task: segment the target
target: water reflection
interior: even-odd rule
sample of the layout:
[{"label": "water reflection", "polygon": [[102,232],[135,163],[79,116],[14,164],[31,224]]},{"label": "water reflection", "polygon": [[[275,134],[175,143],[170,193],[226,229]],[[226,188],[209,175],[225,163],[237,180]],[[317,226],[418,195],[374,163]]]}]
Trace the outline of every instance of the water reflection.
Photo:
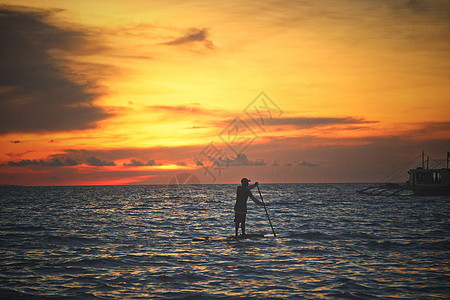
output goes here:
[{"label": "water reflection", "polygon": [[[165,186],[25,188],[2,193],[0,230],[1,292],[6,295],[32,295],[66,297],[91,297],[144,298],[185,296],[209,298],[213,296],[336,298],[386,298],[390,296],[412,298],[447,297],[449,228],[446,221],[449,211],[449,202],[439,197],[421,198],[414,197],[404,198],[369,197],[354,193],[359,185],[308,185],[264,186],[264,201],[272,203],[270,213],[273,224],[279,234],[274,238],[263,209],[255,206],[249,210],[247,232],[267,234],[265,238],[245,240],[227,240],[226,236],[234,235],[233,212],[235,185],[180,187],[175,190]],[[212,237],[209,241],[193,243],[192,239],[198,237]]]}]

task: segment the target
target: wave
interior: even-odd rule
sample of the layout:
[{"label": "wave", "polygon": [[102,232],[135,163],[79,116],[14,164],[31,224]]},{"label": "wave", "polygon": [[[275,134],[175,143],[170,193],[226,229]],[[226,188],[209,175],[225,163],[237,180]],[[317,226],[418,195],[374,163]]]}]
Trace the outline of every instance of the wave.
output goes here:
[{"label": "wave", "polygon": [[319,231],[309,231],[311,232],[297,233],[290,233],[285,237],[289,238],[296,239],[298,238],[312,240],[319,240],[323,239],[325,240],[334,239],[334,237],[330,235],[328,235]]},{"label": "wave", "polygon": [[388,249],[396,247],[403,247],[414,246],[418,244],[414,242],[400,242],[392,240],[385,240],[387,239],[378,241],[374,240],[367,242],[367,244],[369,247],[370,248],[377,248]]},{"label": "wave", "polygon": [[387,239],[378,241],[374,240],[367,242],[368,248],[380,248],[384,249],[399,248],[412,248],[418,250],[434,250],[439,251],[444,250],[442,251],[448,250],[450,245],[450,241],[446,240],[432,241],[421,241],[417,240],[409,241],[401,240],[403,241],[393,240],[385,240]]},{"label": "wave", "polygon": [[16,300],[23,299],[23,300],[28,299],[32,300],[35,299],[55,299],[55,297],[46,296],[42,295],[37,295],[30,292],[21,292],[17,291],[12,288],[11,289],[5,288],[0,288],[0,299],[18,299]]},{"label": "wave", "polygon": [[1,231],[12,232],[30,232],[47,231],[52,230],[52,229],[39,225],[35,226],[31,225],[15,225],[11,226],[5,226],[1,228]]},{"label": "wave", "polygon": [[73,235],[55,235],[51,234],[53,235],[47,235],[45,238],[46,240],[51,242],[66,243],[70,244],[83,243],[87,243],[91,244],[94,242],[98,242],[98,238],[94,237],[85,237]]},{"label": "wave", "polygon": [[75,260],[68,261],[62,264],[66,267],[111,267],[116,265],[122,263],[122,261],[118,259],[110,257],[102,258],[104,257],[97,257],[93,258],[83,258]]}]

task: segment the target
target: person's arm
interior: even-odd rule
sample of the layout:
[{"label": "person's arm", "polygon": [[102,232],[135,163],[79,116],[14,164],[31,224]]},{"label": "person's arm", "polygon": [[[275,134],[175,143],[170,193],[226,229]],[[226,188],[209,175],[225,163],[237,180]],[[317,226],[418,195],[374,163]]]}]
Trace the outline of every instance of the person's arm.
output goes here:
[{"label": "person's arm", "polygon": [[258,184],[258,182],[255,182],[255,184],[252,184],[248,186],[248,188],[249,190],[255,188]]},{"label": "person's arm", "polygon": [[261,206],[264,206],[265,204],[254,196],[253,196],[251,192],[249,192],[249,197],[257,204]]}]

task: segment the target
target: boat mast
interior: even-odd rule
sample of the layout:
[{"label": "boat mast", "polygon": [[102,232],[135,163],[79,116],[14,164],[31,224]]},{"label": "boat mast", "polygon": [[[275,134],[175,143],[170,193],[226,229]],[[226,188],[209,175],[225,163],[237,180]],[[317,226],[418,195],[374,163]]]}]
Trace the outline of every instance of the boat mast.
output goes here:
[{"label": "boat mast", "polygon": [[422,153],[422,169],[424,169],[424,155],[425,155],[423,150]]},{"label": "boat mast", "polygon": [[426,169],[429,169],[429,161],[430,157],[428,155],[425,155],[424,151],[422,151],[422,169],[425,169],[425,156],[428,156],[427,157],[427,161],[426,159],[427,167]]},{"label": "boat mast", "polygon": [[447,169],[449,169],[449,162],[450,156],[450,152],[447,152]]}]

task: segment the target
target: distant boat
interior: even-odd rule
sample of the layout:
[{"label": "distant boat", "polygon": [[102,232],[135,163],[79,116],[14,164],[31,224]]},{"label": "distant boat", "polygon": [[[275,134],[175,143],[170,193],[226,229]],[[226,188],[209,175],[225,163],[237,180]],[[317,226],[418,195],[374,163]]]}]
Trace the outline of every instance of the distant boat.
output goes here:
[{"label": "distant boat", "polygon": [[[422,166],[408,171],[409,179],[404,184],[396,183],[382,183],[359,190],[356,192],[363,194],[375,196],[378,195],[392,196],[405,195],[433,196],[450,196],[450,170],[449,168],[450,152],[447,152],[446,164],[446,168],[436,168],[439,167],[429,168],[430,157],[426,155],[422,151]],[[439,160],[441,163],[445,160]]]},{"label": "distant boat", "polygon": [[434,169],[429,169],[429,158],[427,155],[426,165],[425,169],[425,155],[422,151],[422,166],[411,170],[407,173],[410,175],[408,181],[406,182],[408,188],[412,189],[414,195],[421,195],[425,196],[430,195],[450,195],[450,173],[449,164],[450,152],[447,152],[447,163],[446,168]]}]

